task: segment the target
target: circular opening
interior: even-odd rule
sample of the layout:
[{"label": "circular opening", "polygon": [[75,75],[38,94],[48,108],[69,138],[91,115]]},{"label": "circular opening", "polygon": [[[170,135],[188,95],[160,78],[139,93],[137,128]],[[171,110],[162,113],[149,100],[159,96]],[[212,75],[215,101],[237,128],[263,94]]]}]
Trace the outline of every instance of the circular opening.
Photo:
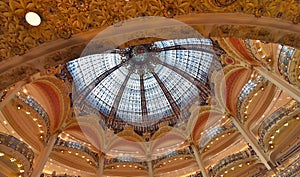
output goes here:
[{"label": "circular opening", "polygon": [[37,13],[33,12],[28,12],[25,16],[25,18],[27,22],[28,23],[33,26],[37,26],[40,25],[41,21],[41,19],[39,15]]}]

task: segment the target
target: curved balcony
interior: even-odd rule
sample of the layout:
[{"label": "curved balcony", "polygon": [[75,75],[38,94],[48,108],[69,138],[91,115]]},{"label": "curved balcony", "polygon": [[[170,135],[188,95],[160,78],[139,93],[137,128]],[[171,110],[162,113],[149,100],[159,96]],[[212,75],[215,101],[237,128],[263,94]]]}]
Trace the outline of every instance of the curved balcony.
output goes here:
[{"label": "curved balcony", "polygon": [[267,80],[266,80],[261,76],[260,75],[255,78],[251,80],[247,81],[249,82],[245,84],[239,94],[238,99],[237,106],[237,110],[239,110],[240,114],[239,112],[238,117],[243,124],[246,121],[245,110],[249,102],[255,94],[267,84]]},{"label": "curved balcony", "polygon": [[277,126],[277,127],[282,124],[286,123],[290,117],[288,116],[292,113],[298,108],[300,107],[300,104],[294,100],[292,100],[281,108],[276,111],[273,113],[267,118],[266,118],[260,126],[258,130],[258,134],[260,139],[259,142],[261,146],[265,149],[265,152],[268,149],[267,142],[266,143],[268,135],[271,133],[271,129],[272,129]]},{"label": "curved balcony", "polygon": [[225,126],[225,125],[212,129],[211,129],[206,133],[204,134],[202,139],[201,140],[199,144],[200,149],[203,149],[201,148],[205,147],[212,141],[216,138],[217,138],[222,135],[227,133],[235,131],[235,128],[233,124],[231,123],[229,126]]},{"label": "curved balcony", "polygon": [[[17,95],[17,98],[23,102],[24,104],[28,106],[33,110],[42,118],[43,122],[43,123],[46,127],[45,137],[44,140],[47,141],[50,135],[50,121],[49,117],[47,113],[41,105],[30,96],[27,95],[21,92],[20,91]],[[19,107],[18,108],[19,110]]]},{"label": "curved balcony", "polygon": [[278,69],[280,73],[285,79],[286,80],[290,82],[289,79],[289,74],[288,69],[291,61],[295,51],[296,50],[292,47],[286,46],[282,46],[282,48],[281,48],[278,60]]},{"label": "curved balcony", "polygon": [[[15,165],[16,169],[19,169],[19,172],[22,173],[28,174],[30,170],[32,167],[34,156],[34,152],[30,149],[28,145],[23,142],[19,140],[13,136],[2,133],[0,133],[0,150],[1,148],[0,155],[1,161],[5,162],[5,159],[2,158],[10,159],[8,160]],[[8,165],[11,167],[14,165]]]},{"label": "curved balcony", "polygon": [[98,167],[98,160],[99,158],[97,153],[92,151],[88,148],[82,145],[75,142],[67,141],[66,141],[62,139],[58,139],[55,144],[54,149],[54,150],[63,152],[65,151],[76,156],[80,155],[78,154],[80,153],[85,155],[80,157],[85,158],[85,156],[87,156],[91,157],[92,160],[93,158],[93,161],[89,160],[89,158],[86,158],[90,165]]},{"label": "curved balcony", "polygon": [[165,164],[165,161],[172,159],[176,160],[179,159],[187,159],[185,160],[192,158],[193,158],[193,153],[191,149],[189,148],[183,148],[185,149],[180,149],[173,151],[170,152],[152,161],[152,163],[154,167],[155,168],[160,167],[162,163]]},{"label": "curved balcony", "polygon": [[299,176],[300,174],[300,159],[295,160],[292,164],[291,164],[287,167],[286,167],[281,171],[278,173],[277,173],[275,177],[284,177]]},{"label": "curved balcony", "polygon": [[199,171],[197,172],[194,174],[192,174],[184,177],[203,177],[202,173]]},{"label": "curved balcony", "polygon": [[234,164],[242,162],[247,162],[252,161],[257,159],[256,155],[254,151],[250,149],[248,149],[243,151],[242,151],[228,156],[223,159],[216,164],[216,165],[209,169],[209,173],[213,176],[217,176],[218,175],[225,170],[230,167]]},{"label": "curved balcony", "polygon": [[106,157],[104,163],[104,168],[118,168],[123,165],[125,168],[126,164],[130,166],[130,167],[146,170],[147,168],[147,162],[143,161],[143,160],[131,157],[124,157],[112,158]]}]

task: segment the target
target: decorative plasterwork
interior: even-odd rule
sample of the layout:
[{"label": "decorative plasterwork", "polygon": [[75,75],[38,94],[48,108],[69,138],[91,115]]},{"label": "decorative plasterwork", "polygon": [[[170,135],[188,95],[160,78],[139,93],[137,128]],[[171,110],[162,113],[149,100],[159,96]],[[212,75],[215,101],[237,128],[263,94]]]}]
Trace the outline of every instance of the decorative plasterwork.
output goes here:
[{"label": "decorative plasterwork", "polygon": [[[120,1],[116,0],[110,1],[72,0],[68,1],[60,0],[56,1],[46,0],[23,0],[13,1],[5,0],[0,3],[0,9],[1,13],[0,17],[2,24],[0,27],[0,39],[4,42],[0,44],[1,57],[2,61],[15,55],[22,55],[28,50],[49,41],[55,40],[60,38],[67,39],[78,33],[115,24],[124,20],[136,17],[145,16],[157,16],[174,17],[188,14],[211,13],[222,13],[226,12],[231,13],[239,12],[253,15],[257,17],[266,16],[268,17],[279,18],[290,21],[294,23],[299,23],[300,19],[299,8],[297,1],[291,0],[285,1],[275,0],[267,0],[263,2],[259,1],[243,0],[232,0],[228,1],[220,0],[189,0],[175,1],[169,0],[165,1],[157,0]],[[42,17],[42,22],[39,27],[33,28],[26,22],[24,17],[26,13],[32,11],[36,12]]]}]

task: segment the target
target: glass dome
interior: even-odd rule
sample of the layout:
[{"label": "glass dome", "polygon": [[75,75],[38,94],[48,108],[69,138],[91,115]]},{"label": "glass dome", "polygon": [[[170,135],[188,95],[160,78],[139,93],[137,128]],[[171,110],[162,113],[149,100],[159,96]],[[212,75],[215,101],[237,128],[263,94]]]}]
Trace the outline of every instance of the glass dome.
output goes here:
[{"label": "glass dome", "polygon": [[135,125],[146,127],[162,121],[168,121],[172,124],[176,124],[178,120],[184,120],[188,118],[188,109],[192,100],[196,100],[198,104],[205,104],[210,94],[210,88],[208,82],[208,76],[213,61],[214,55],[211,39],[188,38],[186,39],[167,40],[155,42],[151,44],[145,44],[127,47],[127,48],[111,50],[106,53],[89,55],[74,60],[67,63],[67,67],[74,80],[75,92],[76,96],[74,102],[82,109],[87,107],[91,107],[99,112],[103,118],[104,122],[110,126],[114,124],[113,122],[122,122],[126,124]]}]

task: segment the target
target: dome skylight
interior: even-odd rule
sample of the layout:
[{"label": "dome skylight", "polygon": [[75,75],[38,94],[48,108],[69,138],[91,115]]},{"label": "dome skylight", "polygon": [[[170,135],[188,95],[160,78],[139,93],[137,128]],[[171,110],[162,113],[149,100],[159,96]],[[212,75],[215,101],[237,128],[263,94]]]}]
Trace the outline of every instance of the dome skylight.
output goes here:
[{"label": "dome skylight", "polygon": [[[126,124],[144,127],[150,126],[158,122],[167,121],[177,124],[177,120],[183,120],[188,118],[188,106],[192,100],[196,100],[200,104],[205,104],[210,92],[207,79],[214,55],[211,49],[212,44],[210,39],[187,38],[188,39],[182,39],[159,41],[152,44],[146,44],[133,46],[123,49],[116,49],[112,52],[108,53],[88,55],[69,62],[67,63],[67,67],[73,77],[76,94],[73,101],[77,104],[82,104],[95,109],[99,111],[108,127],[114,126],[114,122],[122,122]],[[83,109],[83,105],[76,105]]]}]

